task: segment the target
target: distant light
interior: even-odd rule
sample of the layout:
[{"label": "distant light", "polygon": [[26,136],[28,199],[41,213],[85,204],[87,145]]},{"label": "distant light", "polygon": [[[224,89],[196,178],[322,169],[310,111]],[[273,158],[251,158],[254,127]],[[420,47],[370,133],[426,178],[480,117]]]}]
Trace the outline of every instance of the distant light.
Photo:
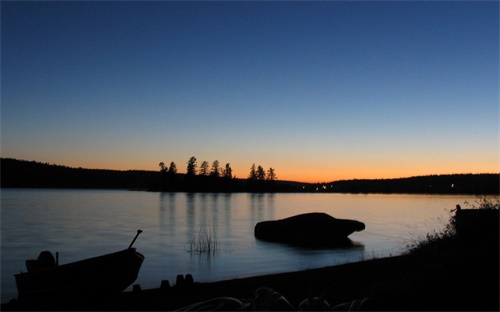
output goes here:
[{"label": "distant light", "polygon": [[454,183],[452,183],[451,186],[451,188],[454,188]]}]

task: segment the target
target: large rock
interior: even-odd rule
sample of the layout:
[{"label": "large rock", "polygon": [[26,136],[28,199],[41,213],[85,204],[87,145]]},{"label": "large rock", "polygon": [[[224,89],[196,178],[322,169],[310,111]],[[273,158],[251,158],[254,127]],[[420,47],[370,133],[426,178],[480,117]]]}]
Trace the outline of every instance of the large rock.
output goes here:
[{"label": "large rock", "polygon": [[269,221],[265,221],[257,223],[254,229],[254,234],[256,238],[261,240],[305,246],[344,246],[352,243],[347,237],[355,231],[361,231],[365,229],[365,224],[356,220],[337,219],[325,213],[306,213],[279,220]]},{"label": "large rock", "polygon": [[486,239],[498,239],[499,233],[499,209],[461,209],[458,205],[454,219],[454,223],[456,232],[460,238],[481,240]]}]

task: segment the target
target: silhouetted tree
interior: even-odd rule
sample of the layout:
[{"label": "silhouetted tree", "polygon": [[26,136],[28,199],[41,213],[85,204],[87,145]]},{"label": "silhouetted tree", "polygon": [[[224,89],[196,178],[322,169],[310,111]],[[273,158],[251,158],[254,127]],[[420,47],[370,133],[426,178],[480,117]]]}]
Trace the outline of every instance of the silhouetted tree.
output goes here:
[{"label": "silhouetted tree", "polygon": [[222,176],[227,179],[232,179],[232,168],[230,167],[230,163],[226,163],[225,168],[224,170],[223,168]]},{"label": "silhouetted tree", "polygon": [[160,172],[166,172],[165,162],[164,164],[164,162],[160,162],[159,164],[160,170]]},{"label": "silhouetted tree", "polygon": [[199,175],[206,176],[210,175],[209,174],[209,163],[207,161],[203,161],[200,167]]},{"label": "silhouetted tree", "polygon": [[220,175],[219,161],[217,160],[215,160],[212,165],[212,169],[211,170],[210,175],[215,177],[219,177]]},{"label": "silhouetted tree", "polygon": [[197,166],[197,160],[193,155],[189,160],[187,164],[187,170],[186,175],[190,177],[194,176],[196,174]]},{"label": "silhouetted tree", "polygon": [[277,177],[275,173],[275,171],[271,166],[267,172],[267,177],[266,175],[267,180],[272,181],[273,181],[277,180]]},{"label": "silhouetted tree", "polygon": [[259,165],[257,168],[257,179],[260,180],[265,180],[266,174],[265,176],[265,171],[263,167]]},{"label": "silhouetted tree", "polygon": [[173,175],[177,173],[177,169],[176,164],[172,161],[169,166],[168,171],[169,174]]},{"label": "silhouetted tree", "polygon": [[256,180],[257,178],[257,173],[255,163],[251,165],[250,173],[248,179],[252,180]]}]

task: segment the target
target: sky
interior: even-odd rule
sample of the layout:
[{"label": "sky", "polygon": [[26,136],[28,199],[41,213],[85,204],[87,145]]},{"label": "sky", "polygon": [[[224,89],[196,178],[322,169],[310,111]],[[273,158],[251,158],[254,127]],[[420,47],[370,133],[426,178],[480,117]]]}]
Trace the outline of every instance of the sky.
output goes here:
[{"label": "sky", "polygon": [[186,172],[188,159],[194,155],[199,162],[218,160],[222,167],[229,162],[237,178],[248,178],[252,164],[274,169],[279,180],[321,182],[345,179],[396,178],[432,174],[473,173],[499,173],[499,3],[495,1],[403,1],[237,2],[103,1],[37,2],[1,1],[1,157],[31,160],[73,167],[125,170],[159,170],[159,163],[175,162],[180,173]]}]

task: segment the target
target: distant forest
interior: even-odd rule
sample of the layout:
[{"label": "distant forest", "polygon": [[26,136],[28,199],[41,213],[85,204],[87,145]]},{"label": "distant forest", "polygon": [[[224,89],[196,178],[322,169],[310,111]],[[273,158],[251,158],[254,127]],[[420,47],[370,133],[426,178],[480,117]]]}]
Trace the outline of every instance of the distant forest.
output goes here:
[{"label": "distant forest", "polygon": [[193,192],[296,192],[301,190],[303,186],[308,184],[295,182],[277,181],[274,169],[270,168],[266,171],[260,166],[251,165],[249,179],[237,179],[232,174],[232,170],[228,164],[223,168],[219,168],[218,161],[214,161],[211,168],[206,167],[208,163],[204,161],[199,170],[194,156],[188,162],[187,174],[177,173],[176,165],[172,162],[168,168],[163,163],[159,163],[159,171],[130,170],[125,171],[75,168],[33,161],[29,161],[6,158],[1,158],[0,168],[1,188],[73,188],[96,189],[121,189],[154,191]]},{"label": "distant forest", "polygon": [[191,192],[290,192],[355,193],[388,193],[496,195],[500,195],[500,174],[465,174],[435,175],[393,179],[361,179],[334,181],[326,183],[307,183],[277,180],[275,170],[271,168],[265,172],[262,167],[252,165],[248,178],[242,179],[232,176],[229,164],[218,171],[218,163],[214,162],[210,171],[203,162],[201,172],[193,170],[190,174],[182,174],[161,163],[158,171],[129,170],[125,171],[75,168],[32,161],[19,160],[7,158],[1,158],[0,166],[1,188],[53,188],[120,189],[156,191]]}]

